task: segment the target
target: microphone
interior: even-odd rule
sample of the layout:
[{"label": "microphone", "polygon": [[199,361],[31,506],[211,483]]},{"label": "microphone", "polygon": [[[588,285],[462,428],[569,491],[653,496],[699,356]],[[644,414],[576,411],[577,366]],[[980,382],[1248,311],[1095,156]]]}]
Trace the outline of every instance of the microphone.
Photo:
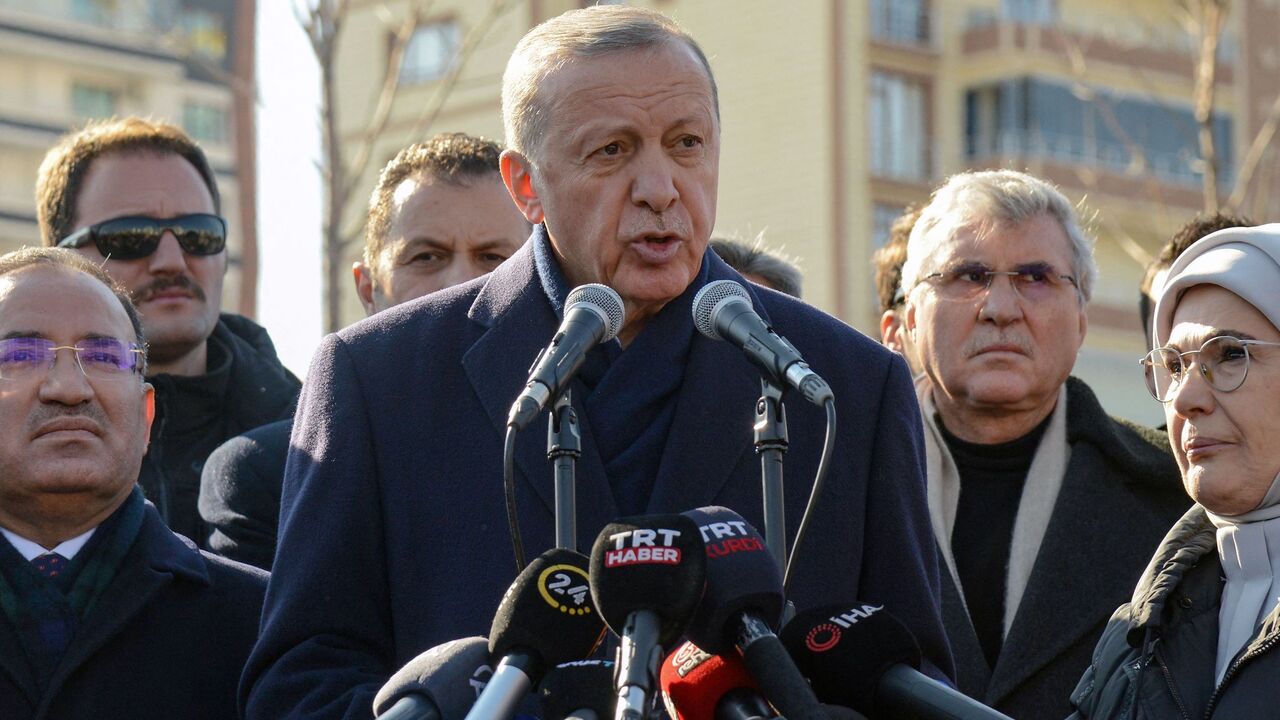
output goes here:
[{"label": "microphone", "polygon": [[482,637],[472,637],[444,643],[423,652],[400,669],[383,685],[373,702],[374,715],[380,720],[455,720],[464,716],[492,671],[489,662],[488,641]]},{"label": "microphone", "polygon": [[776,713],[760,695],[758,686],[747,672],[740,658],[733,655],[711,655],[689,642],[684,642],[661,664],[660,683],[668,714],[675,720],[751,720],[776,717]]},{"label": "microphone", "polygon": [[833,399],[833,394],[828,384],[807,365],[797,350],[787,341],[772,330],[753,308],[749,294],[740,284],[731,280],[720,280],[707,283],[694,297],[692,310],[695,325],[702,334],[712,339],[727,341],[745,352],[750,360],[769,376],[776,385],[796,388],[811,402],[820,406]]},{"label": "microphone", "polygon": [[698,529],[694,522],[680,515],[651,515],[622,519],[604,527],[593,546],[591,558],[590,587],[596,605],[608,626],[621,638],[615,680],[617,693],[616,720],[640,720],[647,715],[664,649],[677,641],[702,595],[706,570],[706,555]]},{"label": "microphone", "polygon": [[621,328],[624,318],[624,307],[620,296],[608,286],[592,283],[574,288],[567,297],[562,321],[550,344],[536,357],[526,385],[510,408],[507,425],[522,431],[556,397],[561,393],[582,365],[589,350],[596,345],[614,338]]},{"label": "microphone", "polygon": [[808,610],[798,614],[781,632],[782,641],[824,702],[845,706],[872,717],[891,717],[909,720],[1010,720],[1006,716],[919,672],[921,652],[911,632],[880,605],[857,602]]},{"label": "microphone", "polygon": [[605,720],[612,718],[615,706],[613,687],[614,663],[607,660],[580,660],[561,664],[551,670],[543,680],[539,689],[542,720]]},{"label": "microphone", "polygon": [[780,622],[785,602],[782,579],[777,562],[767,550],[759,533],[738,514],[724,507],[711,506],[685,512],[697,525],[706,546],[707,560],[707,586],[704,596],[686,630],[687,639],[710,654],[728,654],[737,649],[749,673],[758,682],[763,694],[780,713],[791,720],[807,720],[825,717],[820,704],[773,631]]},{"label": "microphone", "polygon": [[526,695],[552,666],[589,656],[603,638],[605,629],[591,601],[586,557],[569,549],[554,548],[537,557],[520,573],[502,598],[491,628],[488,650],[492,658],[501,658],[491,678],[466,716],[466,720],[500,720],[513,715]]}]

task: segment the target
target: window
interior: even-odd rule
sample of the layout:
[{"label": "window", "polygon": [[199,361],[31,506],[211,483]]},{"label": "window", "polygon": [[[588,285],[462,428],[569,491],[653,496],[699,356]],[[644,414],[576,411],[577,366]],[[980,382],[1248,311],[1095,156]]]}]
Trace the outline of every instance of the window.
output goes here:
[{"label": "window", "polygon": [[76,82],[71,87],[71,104],[72,114],[79,119],[101,118],[113,116],[116,112],[117,98],[115,90]]},{"label": "window", "polygon": [[1056,0],[1002,0],[1002,15],[1006,20],[1016,23],[1036,25],[1050,25],[1056,21]]},{"label": "window", "polygon": [[927,86],[921,81],[905,76],[874,70],[871,81],[870,124],[870,162],[872,173],[880,177],[911,181],[923,181],[928,179]]},{"label": "window", "polygon": [[221,61],[226,57],[228,50],[228,37],[224,19],[220,14],[197,8],[188,6],[183,8],[181,19],[182,29],[187,51],[193,54],[215,61]]},{"label": "window", "polygon": [[408,84],[417,84],[429,82],[440,78],[446,74],[452,66],[460,41],[460,32],[456,23],[449,21],[429,24],[415,30],[405,49],[400,70],[400,82]]},{"label": "window", "polygon": [[904,44],[926,45],[930,41],[929,30],[928,0],[871,0],[871,36],[878,40]]},{"label": "window", "polygon": [[193,102],[186,102],[183,109],[183,126],[193,139],[202,143],[220,144],[228,142],[227,113],[222,107]]},{"label": "window", "polygon": [[[966,158],[979,161],[991,157],[1036,157],[1127,174],[1137,171],[1173,183],[1192,185],[1200,184],[1198,128],[1191,107],[1095,90],[1087,101],[1063,84],[1025,77],[967,90],[965,104]],[[1233,176],[1232,118],[1220,114],[1214,118],[1214,137],[1220,154],[1221,178]]]}]

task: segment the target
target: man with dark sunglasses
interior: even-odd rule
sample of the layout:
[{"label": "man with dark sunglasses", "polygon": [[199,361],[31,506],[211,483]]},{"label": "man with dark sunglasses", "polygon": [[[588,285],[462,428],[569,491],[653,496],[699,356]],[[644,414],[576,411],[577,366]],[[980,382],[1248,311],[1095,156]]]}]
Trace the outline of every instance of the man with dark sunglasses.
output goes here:
[{"label": "man with dark sunglasses", "polygon": [[37,181],[38,218],[44,245],[71,248],[95,262],[128,291],[137,306],[150,343],[149,381],[156,387],[157,415],[139,482],[171,528],[203,545],[208,535],[196,508],[202,466],[210,453],[224,441],[253,428],[292,416],[300,383],[280,362],[265,330],[245,317],[221,312],[223,279],[228,265],[227,229],[214,172],[200,147],[173,125],[136,118],[96,121],[63,137],[45,156]]},{"label": "man with dark sunglasses", "polygon": [[943,616],[962,691],[1015,718],[1064,717],[1069,711],[1068,700],[1116,603],[1128,600],[1133,581],[1168,528],[1186,509],[1177,468],[1164,435],[1108,416],[1089,387],[1070,374],[1087,328],[1086,308],[1097,275],[1092,248],[1069,201],[1051,184],[1025,173],[1003,170],[956,174],[938,189],[912,225],[901,271],[902,322],[923,371],[917,378],[917,394],[925,421],[928,497],[935,535],[941,551]]},{"label": "man with dark sunglasses", "polygon": [[49,248],[28,248],[0,256],[0,520],[0,719],[107,718],[219,720],[236,716],[235,693],[241,668],[255,639],[266,586],[266,573],[201,551],[168,529],[136,484],[155,410],[155,392],[146,379],[145,334],[131,301],[96,264],[71,251]]}]

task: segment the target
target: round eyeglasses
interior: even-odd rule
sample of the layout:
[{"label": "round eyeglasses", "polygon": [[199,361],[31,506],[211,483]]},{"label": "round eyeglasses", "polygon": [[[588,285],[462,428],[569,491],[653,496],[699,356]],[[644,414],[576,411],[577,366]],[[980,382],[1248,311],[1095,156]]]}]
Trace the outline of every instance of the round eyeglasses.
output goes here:
[{"label": "round eyeglasses", "polygon": [[1182,352],[1170,347],[1155,348],[1138,362],[1143,366],[1148,390],[1157,401],[1164,403],[1170,402],[1186,378],[1188,370],[1192,364],[1198,364],[1201,375],[1212,388],[1225,393],[1239,389],[1246,379],[1250,364],[1250,347],[1280,347],[1280,342],[1270,342],[1223,335],[1209,339],[1197,350]]}]

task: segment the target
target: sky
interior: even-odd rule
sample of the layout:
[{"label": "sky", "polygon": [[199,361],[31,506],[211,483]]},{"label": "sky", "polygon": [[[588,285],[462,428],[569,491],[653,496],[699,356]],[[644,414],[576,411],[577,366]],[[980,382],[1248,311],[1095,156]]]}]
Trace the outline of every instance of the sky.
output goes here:
[{"label": "sky", "polygon": [[301,378],[323,334],[320,249],[322,204],[321,182],[317,168],[320,146],[318,111],[319,95],[318,71],[309,44],[292,11],[292,1],[274,0],[258,3],[257,67],[259,99],[257,123],[258,237],[260,260],[258,288],[258,320],[267,328],[285,365]]}]

